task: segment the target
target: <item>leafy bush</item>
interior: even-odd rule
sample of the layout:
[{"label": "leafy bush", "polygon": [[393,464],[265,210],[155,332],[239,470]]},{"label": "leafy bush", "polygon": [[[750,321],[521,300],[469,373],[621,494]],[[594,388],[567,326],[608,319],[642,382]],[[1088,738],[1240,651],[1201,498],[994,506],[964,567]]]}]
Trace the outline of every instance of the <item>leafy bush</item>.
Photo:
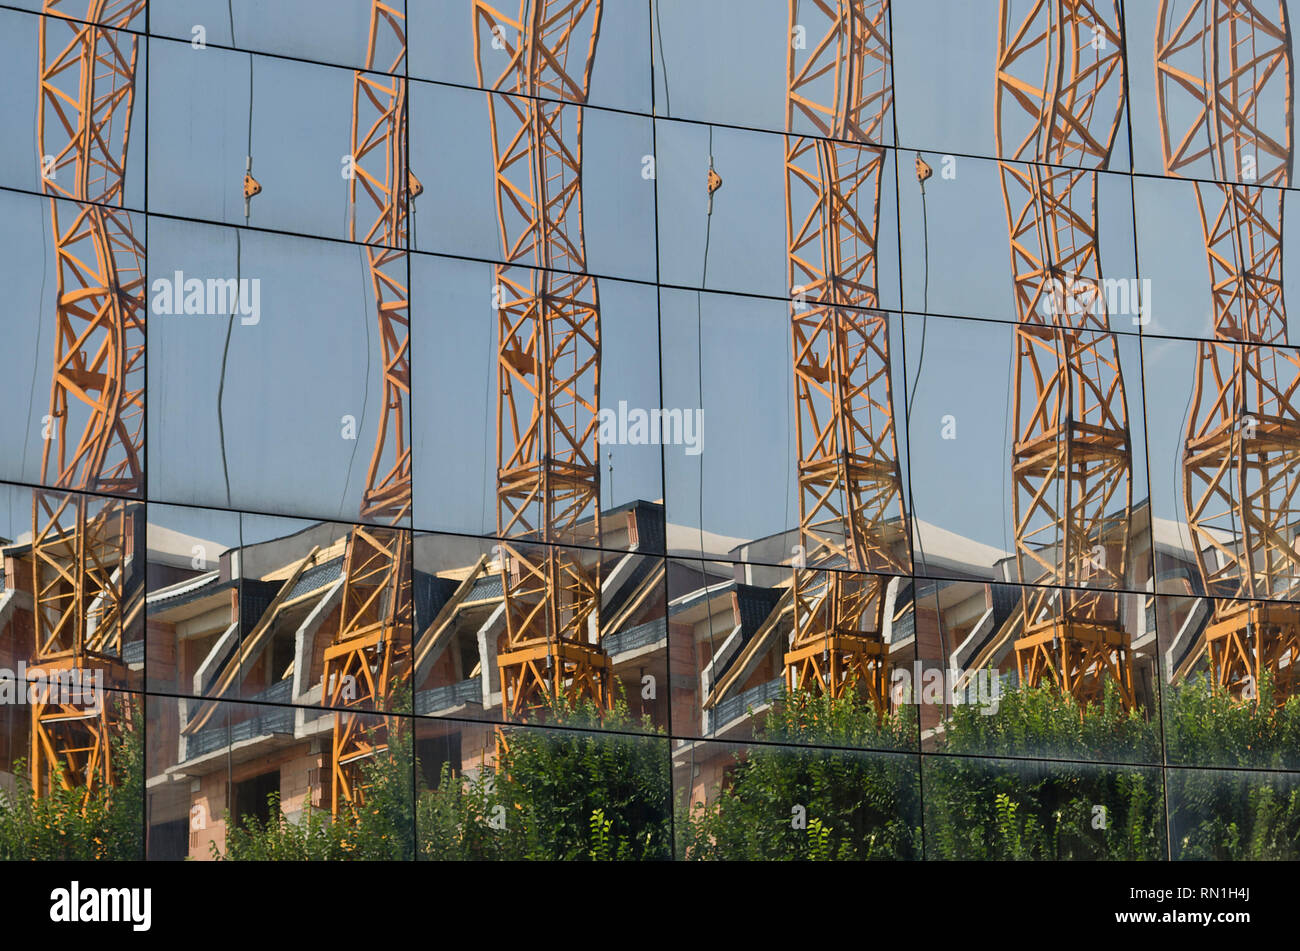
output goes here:
[{"label": "leafy bush", "polygon": [[437,789],[421,791],[418,803],[419,856],[432,859],[642,860],[671,857],[671,778],[668,743],[645,718],[636,723],[621,699],[602,715],[591,702],[552,705],[546,729],[519,727],[505,730],[505,744],[495,765],[471,777],[456,777],[445,766]]},{"label": "leafy bush", "polygon": [[1300,780],[1296,776],[1171,769],[1167,778],[1174,857],[1182,859],[1219,860],[1294,860],[1300,857]]},{"label": "leafy bush", "polygon": [[1004,690],[995,713],[973,705],[956,705],[937,744],[940,755],[926,757],[925,781],[927,857],[950,859],[1157,859],[1165,855],[1164,817],[1160,775],[1156,770],[1069,763],[993,762],[975,757],[995,756],[1046,757],[1061,759],[1160,762],[1160,729],[1137,710],[1125,711],[1112,684],[1107,683],[1101,701],[1082,705],[1050,684]]},{"label": "leafy bush", "polygon": [[361,771],[365,799],[341,804],[337,816],[308,804],[295,822],[283,813],[278,792],[267,797],[271,815],[264,821],[249,815],[236,824],[226,812],[225,853],[213,841],[208,845],[213,859],[238,861],[375,860],[407,860],[413,856],[413,802],[411,782],[414,759],[411,748],[409,728],[399,719],[390,730],[388,751],[364,764]]},{"label": "leafy bush", "polygon": [[924,772],[927,857],[947,859],[1158,859],[1166,856],[1160,773],[1156,769],[1075,764],[996,762],[961,756],[929,756]]},{"label": "leafy bush", "polygon": [[87,797],[83,788],[64,789],[56,777],[52,791],[38,799],[31,795],[31,780],[22,759],[15,764],[16,785],[14,794],[0,793],[0,860],[140,860],[143,856],[143,756],[137,703],[113,699],[109,718],[118,728],[109,735],[113,784],[100,786]]},{"label": "leafy bush", "polygon": [[1002,691],[995,713],[974,704],[954,705],[938,745],[938,751],[976,755],[1150,763],[1160,763],[1161,736],[1158,722],[1149,721],[1140,709],[1125,710],[1111,681],[1106,681],[1101,702],[1088,703],[1082,707],[1073,697],[1046,683],[1035,687],[1013,687]]},{"label": "leafy bush", "polygon": [[[1295,777],[1264,773],[1169,769],[1167,782],[1174,853],[1178,858],[1226,860],[1300,859],[1300,786]],[[1272,674],[1264,674],[1256,702],[1241,702],[1203,676],[1165,691],[1166,739],[1170,762],[1192,766],[1246,767],[1254,769],[1294,769],[1300,766],[1300,695],[1292,696],[1283,704],[1276,703]]]},{"label": "leafy bush", "polygon": [[1271,673],[1266,673],[1260,683],[1258,699],[1249,703],[1233,699],[1227,691],[1214,688],[1208,677],[1198,677],[1178,687],[1166,687],[1164,691],[1166,741],[1170,762],[1191,765],[1240,766],[1257,768],[1300,769],[1300,694],[1293,695],[1282,705],[1275,703],[1275,689]]},{"label": "leafy bush", "polygon": [[[917,757],[859,750],[914,750],[917,736],[914,707],[879,720],[872,706],[852,695],[839,699],[797,692],[775,705],[758,738],[764,742],[738,753],[730,780],[706,803],[688,803],[680,836],[681,853],[688,859],[759,860],[786,859],[909,859],[921,857],[920,808]],[[839,744],[853,749],[819,748],[808,744]]]}]

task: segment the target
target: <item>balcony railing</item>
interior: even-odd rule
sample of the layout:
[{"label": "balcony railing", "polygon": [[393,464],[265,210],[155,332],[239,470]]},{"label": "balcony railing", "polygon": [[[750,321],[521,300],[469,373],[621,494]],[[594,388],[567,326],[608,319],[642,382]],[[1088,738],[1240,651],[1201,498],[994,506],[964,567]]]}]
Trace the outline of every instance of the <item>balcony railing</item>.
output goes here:
[{"label": "balcony railing", "polygon": [[749,689],[718,704],[710,713],[708,720],[708,732],[713,733],[725,727],[746,714],[747,710],[770,704],[781,696],[785,687],[785,680],[779,677]]},{"label": "balcony railing", "polygon": [[[293,734],[294,710],[288,706],[260,706],[252,716],[233,724],[222,724],[201,730],[189,738],[186,748],[186,758],[191,759],[213,752],[231,744],[273,734]],[[259,701],[269,704],[289,704],[292,699],[292,681],[286,679],[249,699],[251,703]]]},{"label": "balcony railing", "polygon": [[453,684],[418,692],[415,697],[415,711],[417,715],[426,715],[470,703],[482,704],[482,686],[479,678],[471,678]]},{"label": "balcony railing", "polygon": [[667,639],[667,621],[663,618],[658,618],[623,631],[605,637],[602,642],[605,653],[611,656],[653,645]]}]

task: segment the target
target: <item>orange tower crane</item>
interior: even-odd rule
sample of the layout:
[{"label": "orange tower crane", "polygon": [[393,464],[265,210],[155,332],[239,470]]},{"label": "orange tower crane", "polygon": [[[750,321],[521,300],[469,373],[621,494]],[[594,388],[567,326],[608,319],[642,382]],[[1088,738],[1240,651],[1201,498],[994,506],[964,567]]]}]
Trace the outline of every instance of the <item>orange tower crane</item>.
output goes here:
[{"label": "orange tower crane", "polygon": [[[142,551],[135,550],[139,508],[128,500],[142,490],[145,252],[123,205],[125,168],[136,79],[137,37],[119,30],[137,25],[146,0],[83,0],[79,8],[67,0],[45,0],[39,34],[39,96],[36,130],[44,193],[49,195],[57,274],[56,334],[50,403],[40,482],[50,488],[33,491],[32,548],[35,643],[31,662],[49,674],[103,676],[106,687],[126,684],[121,635],[143,608]],[[42,796],[56,779],[65,788],[91,790],[111,780],[112,717],[107,699],[95,711],[51,693],[47,685],[31,706],[31,773],[35,795]]]},{"label": "orange tower crane", "polygon": [[384,365],[382,414],[369,466],[360,516],[385,525],[356,525],[347,537],[339,627],[324,656],[323,690],[329,706],[336,710],[332,741],[331,809],[362,795],[360,764],[387,749],[388,725],[366,729],[366,714],[383,712],[394,688],[409,679],[413,620],[411,531],[402,525],[409,519],[412,499],[411,454],[406,425],[410,397],[408,261],[408,205],[423,189],[408,169],[407,104],[405,17],[403,11],[378,0],[371,2],[366,68],[354,71],[349,238],[364,244],[377,311]]},{"label": "orange tower crane", "polygon": [[609,663],[599,644],[600,573],[571,546],[596,545],[600,540],[598,416],[601,343],[597,284],[587,271],[582,212],[582,126],[602,8],[600,0],[520,0],[513,15],[483,0],[475,0],[473,17],[478,80],[487,93],[503,263],[495,266],[495,301],[498,321],[497,502],[506,626],[497,650],[505,715],[517,719],[557,699],[588,699],[603,707],[609,700]]},{"label": "orange tower crane", "polygon": [[1211,283],[1214,340],[1200,342],[1182,459],[1185,510],[1206,595],[1216,599],[1204,642],[1214,683],[1238,696],[1253,697],[1266,671],[1273,673],[1280,702],[1294,691],[1300,651],[1300,559],[1294,541],[1300,510],[1295,496],[1300,483],[1300,416],[1295,398],[1300,380],[1300,355],[1288,348],[1282,277],[1282,190],[1290,186],[1293,138],[1291,37],[1285,4],[1216,0],[1161,0],[1156,48],[1157,97],[1165,173],[1211,179],[1194,184]]},{"label": "orange tower crane", "polygon": [[1129,636],[1121,625],[1118,590],[1126,580],[1132,499],[1130,431],[1116,337],[1111,333],[1101,277],[1096,215],[1097,171],[1108,163],[1124,105],[1123,40],[1120,12],[1114,0],[1042,0],[1029,6],[1022,18],[1013,17],[1011,0],[1001,0],[996,79],[997,147],[1009,231],[1017,320],[1014,335],[1017,360],[1014,380],[1013,517],[1019,580],[1024,586],[1022,634],[1014,643],[1021,682],[1032,686],[1047,680],[1081,701],[1099,697],[1104,679],[1112,679],[1125,706],[1134,702]]},{"label": "orange tower crane", "polygon": [[791,335],[796,399],[800,536],[804,557],[793,571],[794,631],[784,661],[789,690],[815,690],[837,696],[859,689],[882,711],[887,705],[887,649],[882,637],[888,577],[911,574],[891,388],[888,316],[877,309],[877,236],[881,188],[886,152],[882,145],[891,118],[892,82],[888,0],[789,1],[790,35],[803,30],[804,43],[791,42],[787,51],[786,164],[788,263],[793,304]]}]

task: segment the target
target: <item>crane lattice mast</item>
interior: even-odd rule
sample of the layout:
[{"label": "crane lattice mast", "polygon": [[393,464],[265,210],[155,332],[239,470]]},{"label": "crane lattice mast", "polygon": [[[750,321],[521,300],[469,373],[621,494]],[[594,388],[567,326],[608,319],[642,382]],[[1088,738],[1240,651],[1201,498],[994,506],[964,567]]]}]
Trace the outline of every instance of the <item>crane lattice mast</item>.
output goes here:
[{"label": "crane lattice mast", "polygon": [[[37,139],[43,190],[50,200],[57,286],[53,372],[40,482],[48,488],[33,491],[32,549],[35,644],[32,659],[52,681],[60,674],[102,675],[107,686],[126,684],[121,642],[125,628],[137,619],[143,603],[139,505],[129,500],[142,492],[143,385],[145,342],[145,250],[124,207],[125,169],[135,91],[138,39],[130,29],[145,9],[145,0],[45,0],[38,35],[39,90]],[[107,700],[96,712],[52,694],[48,683],[31,705],[31,773],[35,795],[42,796],[56,780],[65,788],[91,790],[111,780],[111,716]]]},{"label": "crane lattice mast", "polygon": [[805,557],[793,572],[794,628],[784,661],[789,688],[839,695],[857,689],[883,711],[887,706],[887,649],[882,636],[889,576],[907,576],[911,569],[892,401],[888,315],[877,309],[877,242],[881,189],[893,96],[887,0],[840,0],[834,3],[789,0],[790,45],[787,51],[786,170],[788,262],[792,299],[791,337],[797,410],[798,482],[801,543]]},{"label": "crane lattice mast", "polygon": [[376,309],[383,362],[383,404],[360,511],[361,519],[378,523],[354,525],[346,541],[339,627],[324,655],[323,690],[329,706],[336,710],[332,737],[331,804],[333,811],[364,794],[360,765],[387,749],[390,728],[386,721],[368,727],[368,716],[385,713],[395,687],[409,680],[413,630],[412,539],[408,522],[412,504],[411,453],[406,425],[410,397],[408,261],[408,205],[423,189],[408,167],[405,11],[378,0],[371,1],[366,67],[354,71],[349,238],[364,245]]},{"label": "crane lattice mast", "polygon": [[1267,672],[1275,679],[1275,699],[1282,703],[1294,690],[1296,665],[1300,658],[1300,558],[1293,540],[1300,514],[1295,494],[1300,483],[1300,418],[1296,398],[1300,377],[1300,355],[1288,348],[1282,276],[1283,197],[1292,173],[1292,44],[1285,4],[1234,0],[1161,0],[1156,48],[1157,97],[1165,173],[1212,179],[1194,183],[1209,272],[1213,312],[1213,340],[1200,341],[1182,458],[1184,504],[1206,597],[1216,598],[1204,643],[1213,682],[1237,696],[1253,697]]},{"label": "crane lattice mast", "polygon": [[1109,162],[1125,100],[1122,20],[1115,0],[1046,0],[1032,4],[1021,19],[1012,15],[1012,0],[1001,0],[996,79],[997,141],[1004,204],[1008,221],[1016,307],[1014,400],[1013,517],[1024,626],[1014,645],[1022,684],[1049,682],[1080,701],[1098,698],[1108,677],[1126,706],[1134,704],[1130,638],[1121,623],[1119,593],[1128,567],[1132,494],[1130,430],[1117,339],[1110,327],[1101,274],[1096,218],[1097,172]]},{"label": "crane lattice mast", "polygon": [[582,127],[602,9],[601,0],[520,0],[512,13],[482,0],[475,0],[473,13],[477,75],[486,92],[492,136],[496,202],[504,262],[495,267],[495,298],[498,328],[497,377],[497,523],[506,626],[497,649],[505,716],[518,719],[556,700],[588,699],[603,708],[609,702],[609,661],[600,646],[600,570],[574,547],[600,544],[598,415],[601,344],[597,281],[587,272],[582,210]]}]

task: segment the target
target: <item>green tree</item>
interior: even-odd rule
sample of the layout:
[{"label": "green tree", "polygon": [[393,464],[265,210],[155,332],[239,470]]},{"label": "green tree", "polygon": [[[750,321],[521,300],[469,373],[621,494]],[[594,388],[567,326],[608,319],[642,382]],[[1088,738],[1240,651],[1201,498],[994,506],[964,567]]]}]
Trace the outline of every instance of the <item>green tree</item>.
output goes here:
[{"label": "green tree", "polygon": [[1174,857],[1195,860],[1295,860],[1300,858],[1300,781],[1294,775],[1200,770],[1170,769],[1167,778]]},{"label": "green tree", "polygon": [[1228,691],[1215,688],[1207,676],[1199,676],[1177,687],[1169,686],[1164,691],[1166,741],[1170,763],[1192,765],[1235,766],[1270,769],[1300,769],[1300,694],[1293,695],[1280,705],[1276,701],[1273,675],[1269,672],[1264,675],[1255,700],[1245,701],[1234,698]]},{"label": "green tree", "polygon": [[1101,701],[1080,705],[1073,697],[1046,683],[1035,687],[1015,687],[1002,690],[995,709],[976,704],[953,705],[937,747],[939,752],[975,755],[1149,763],[1160,763],[1161,741],[1159,723],[1150,721],[1140,709],[1125,710],[1111,680],[1106,680]]},{"label": "green tree", "polygon": [[140,860],[143,856],[143,757],[137,702],[115,699],[110,702],[109,722],[116,725],[109,738],[113,784],[101,784],[87,797],[83,788],[64,789],[56,776],[50,792],[38,799],[31,795],[31,780],[22,759],[15,764],[15,790],[12,794],[0,793],[0,860]]},{"label": "green tree", "polygon": [[728,781],[707,802],[686,803],[679,833],[681,853],[688,859],[755,860],[792,859],[914,859],[921,855],[920,806],[917,757],[889,751],[915,749],[917,733],[914,707],[881,719],[869,705],[852,695],[839,700],[802,692],[782,697],[759,732],[759,742],[738,753]]},{"label": "green tree", "polygon": [[1150,723],[1139,710],[1125,711],[1110,683],[1100,701],[1081,705],[1072,697],[1047,684],[1004,690],[994,711],[975,705],[956,705],[946,723],[937,747],[938,755],[926,757],[925,778],[926,857],[950,859],[1157,859],[1165,856],[1164,815],[1160,777],[1156,770],[1071,763],[1023,763],[982,759],[991,756],[1049,757],[1063,759],[1159,762],[1159,725]]},{"label": "green tree", "polygon": [[308,804],[296,820],[292,820],[282,811],[279,792],[268,795],[269,817],[265,821],[246,815],[236,824],[226,812],[225,852],[213,841],[209,847],[213,859],[234,861],[379,860],[407,860],[413,856],[414,801],[412,791],[413,754],[410,729],[402,718],[395,718],[389,729],[388,749],[365,763],[360,771],[364,797],[340,805],[337,816]]},{"label": "green tree", "polygon": [[427,859],[637,860],[664,859],[671,857],[671,777],[668,742],[646,717],[635,721],[621,697],[603,715],[590,701],[552,704],[545,726],[508,727],[498,761],[471,777],[455,776],[445,766],[437,789],[421,789],[418,805],[419,856]]}]

